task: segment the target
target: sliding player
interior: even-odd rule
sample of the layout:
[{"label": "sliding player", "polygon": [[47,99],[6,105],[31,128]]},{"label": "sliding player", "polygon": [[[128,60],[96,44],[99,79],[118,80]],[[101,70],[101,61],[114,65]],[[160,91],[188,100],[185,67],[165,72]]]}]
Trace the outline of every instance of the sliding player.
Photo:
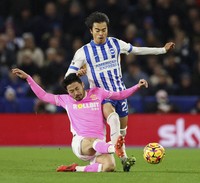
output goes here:
[{"label": "sliding player", "polygon": [[68,94],[56,95],[45,92],[27,73],[17,68],[16,69],[12,69],[12,73],[18,76],[23,79],[26,79],[31,88],[38,98],[46,102],[59,106],[63,107],[67,112],[70,120],[71,131],[73,135],[72,145],[72,149],[75,155],[79,158],[86,161],[90,161],[90,164],[86,166],[78,166],[77,164],[73,164],[68,166],[63,165],[58,167],[57,171],[63,172],[68,171],[101,172],[114,171],[115,167],[115,161],[112,154],[115,153],[119,157],[124,157],[124,152],[122,147],[124,142],[123,138],[120,134],[120,124],[116,122],[112,123],[108,123],[111,129],[110,130],[112,135],[111,140],[116,145],[110,144],[105,142],[106,135],[105,134],[105,124],[102,112],[102,106],[101,104],[104,99],[118,100],[122,100],[128,97],[137,91],[141,86],[149,87],[145,79],[141,79],[138,84],[126,90],[118,92],[108,91],[97,87],[89,90],[84,90],[84,85],[78,76],[74,73],[70,74],[64,79],[63,84]]}]

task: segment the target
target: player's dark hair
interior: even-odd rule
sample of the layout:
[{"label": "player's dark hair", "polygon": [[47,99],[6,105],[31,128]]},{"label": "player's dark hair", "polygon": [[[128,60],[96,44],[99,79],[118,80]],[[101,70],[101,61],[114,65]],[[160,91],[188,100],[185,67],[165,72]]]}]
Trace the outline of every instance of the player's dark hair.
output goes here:
[{"label": "player's dark hair", "polygon": [[66,91],[67,86],[75,82],[77,82],[81,84],[82,82],[80,78],[75,74],[77,73],[72,73],[70,74],[66,77],[65,78],[62,83],[62,85]]},{"label": "player's dark hair", "polygon": [[109,20],[108,16],[104,13],[96,11],[96,12],[91,13],[86,19],[85,23],[88,28],[91,29],[92,29],[93,25],[93,23],[99,23],[106,22],[106,23],[109,28]]}]

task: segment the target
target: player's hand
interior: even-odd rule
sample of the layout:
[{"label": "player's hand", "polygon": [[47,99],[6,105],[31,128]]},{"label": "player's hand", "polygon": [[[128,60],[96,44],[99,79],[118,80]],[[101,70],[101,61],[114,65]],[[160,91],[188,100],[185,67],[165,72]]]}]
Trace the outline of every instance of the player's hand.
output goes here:
[{"label": "player's hand", "polygon": [[171,42],[167,42],[169,43],[166,43],[164,47],[166,49],[166,53],[167,52],[175,48],[175,43]]},{"label": "player's hand", "polygon": [[29,75],[23,71],[17,68],[13,69],[12,68],[12,73],[16,75],[22,79],[27,79]]},{"label": "player's hand", "polygon": [[86,68],[85,68],[78,70],[77,75],[77,76],[82,77],[80,76],[86,75],[87,71]]},{"label": "player's hand", "polygon": [[146,88],[148,88],[148,82],[144,79],[140,79],[138,83],[139,87],[140,88],[144,86]]}]

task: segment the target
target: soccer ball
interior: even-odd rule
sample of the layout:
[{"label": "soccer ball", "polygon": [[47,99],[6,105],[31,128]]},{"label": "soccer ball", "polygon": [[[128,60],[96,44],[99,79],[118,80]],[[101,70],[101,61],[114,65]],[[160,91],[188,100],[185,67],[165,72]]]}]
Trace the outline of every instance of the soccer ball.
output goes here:
[{"label": "soccer ball", "polygon": [[160,163],[163,159],[165,155],[165,149],[158,143],[149,143],[149,144],[145,146],[143,154],[144,159],[149,163],[152,164],[156,164]]}]

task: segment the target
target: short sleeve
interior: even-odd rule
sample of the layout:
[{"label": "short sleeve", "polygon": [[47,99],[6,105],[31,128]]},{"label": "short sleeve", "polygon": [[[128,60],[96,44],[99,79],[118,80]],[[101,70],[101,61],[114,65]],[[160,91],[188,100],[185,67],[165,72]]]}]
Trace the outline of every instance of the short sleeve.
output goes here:
[{"label": "short sleeve", "polygon": [[67,75],[71,73],[76,73],[86,62],[85,56],[84,52],[83,47],[79,49],[78,49],[75,54],[73,58],[66,74]]},{"label": "short sleeve", "polygon": [[120,53],[123,53],[128,55],[131,51],[132,51],[133,47],[130,43],[127,43],[121,40],[118,40],[120,48]]}]

